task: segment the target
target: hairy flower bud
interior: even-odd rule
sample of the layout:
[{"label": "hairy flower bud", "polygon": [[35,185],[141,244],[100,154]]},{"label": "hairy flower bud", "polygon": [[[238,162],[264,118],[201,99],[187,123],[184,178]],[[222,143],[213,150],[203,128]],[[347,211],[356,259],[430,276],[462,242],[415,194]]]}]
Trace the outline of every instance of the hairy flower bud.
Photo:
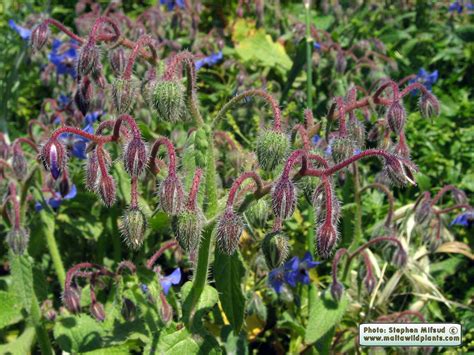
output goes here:
[{"label": "hairy flower bud", "polygon": [[181,182],[178,177],[174,174],[169,174],[165,180],[160,184],[158,194],[159,192],[159,201],[162,209],[168,214],[173,216],[178,214],[181,209],[183,205],[184,194],[183,189]]},{"label": "hairy flower bud", "polygon": [[433,215],[433,213],[431,205],[431,199],[430,197],[426,195],[421,200],[416,208],[415,213],[415,222],[418,224],[423,225],[427,225],[430,221]]},{"label": "hairy flower bud", "polygon": [[7,244],[15,255],[23,255],[27,248],[30,236],[30,233],[28,229],[21,227],[17,228],[14,228],[7,233],[6,240]]},{"label": "hairy flower bud", "polygon": [[72,313],[79,313],[81,308],[80,303],[80,292],[81,291],[76,288],[72,287],[66,287],[66,288],[63,294],[63,302],[66,308]]},{"label": "hairy flower bud", "polygon": [[37,26],[32,30],[30,38],[30,42],[32,47],[35,51],[41,50],[41,49],[46,43],[49,37],[50,32],[49,30],[49,26],[45,23],[43,22]]},{"label": "hairy flower bud", "polygon": [[267,234],[264,238],[262,244],[262,251],[264,255],[267,266],[270,270],[272,270],[280,266],[284,263],[287,258],[289,254],[289,247],[288,238],[280,231],[276,231]]},{"label": "hairy flower bud", "polygon": [[95,301],[96,302],[92,302],[90,306],[90,311],[91,315],[99,321],[102,322],[104,321],[106,316],[105,313],[104,307],[102,303]]},{"label": "hairy flower bud", "polygon": [[342,297],[344,290],[344,286],[338,281],[334,281],[330,286],[330,292],[332,296],[335,301],[340,301]]},{"label": "hairy flower bud", "polygon": [[366,133],[365,127],[363,123],[356,119],[349,125],[348,133],[353,143],[354,148],[359,149],[363,149],[365,145]]},{"label": "hairy flower bud", "polygon": [[134,137],[127,143],[124,150],[123,159],[125,169],[129,175],[134,176],[138,176],[145,170],[147,162],[147,151],[146,146],[142,139],[138,137]]},{"label": "hairy flower bud", "polygon": [[41,306],[41,312],[44,318],[49,321],[53,322],[56,318],[57,317],[57,313],[53,306],[53,305],[52,301],[47,299],[47,300],[44,301]]},{"label": "hairy flower bud", "polygon": [[124,215],[122,219],[122,227],[121,229],[123,237],[125,241],[130,248],[135,250],[139,249],[142,245],[144,240],[145,234],[147,227],[147,220],[145,215],[141,209],[137,207],[131,207],[126,210]]},{"label": "hairy flower bud", "polygon": [[136,102],[139,87],[136,81],[132,79],[116,78],[112,85],[112,94],[113,100],[115,107],[116,112],[120,114],[124,114],[130,112],[133,108]]},{"label": "hairy flower bud", "polygon": [[49,140],[42,148],[40,154],[43,164],[46,170],[51,172],[52,177],[56,180],[58,178],[65,167],[67,158],[66,151],[63,145],[57,140]]},{"label": "hairy flower bud", "polygon": [[178,242],[182,249],[188,252],[195,251],[198,247],[202,236],[202,232],[204,224],[204,219],[200,210],[193,211],[189,210],[184,210],[174,217],[172,225],[175,235]]},{"label": "hairy flower bud", "polygon": [[137,311],[135,303],[128,298],[124,297],[123,300],[121,311],[121,313],[125,320],[130,321],[134,321],[136,317]]},{"label": "hairy flower bud", "polygon": [[368,293],[371,294],[375,288],[377,282],[372,272],[367,272],[366,276],[365,276],[363,281],[364,285],[366,288]]},{"label": "hairy flower bud", "polygon": [[331,255],[334,250],[338,240],[338,234],[336,228],[332,224],[327,221],[318,227],[316,235],[316,245],[317,251],[319,256],[324,259],[328,259]]},{"label": "hairy flower bud", "polygon": [[404,267],[407,263],[408,256],[406,252],[403,248],[399,247],[398,246],[393,256],[392,261],[393,264],[398,267]]},{"label": "hairy flower bud", "polygon": [[431,118],[439,115],[440,111],[440,106],[439,102],[435,96],[431,94],[427,93],[421,96],[419,102],[419,106],[421,114],[426,118]]},{"label": "hairy flower bud", "polygon": [[284,133],[274,130],[266,130],[259,134],[256,144],[256,153],[259,164],[265,171],[271,171],[285,159],[290,145],[288,138]]},{"label": "hairy flower bud", "polygon": [[389,158],[385,160],[384,173],[396,186],[400,185],[402,186],[408,183],[416,185],[415,176],[414,178],[413,172],[417,170],[414,164],[407,160],[402,158]]},{"label": "hairy flower bud", "polygon": [[267,221],[269,208],[267,201],[262,198],[252,202],[245,213],[251,224],[256,226],[263,227]]},{"label": "hairy flower bud", "polygon": [[19,144],[15,144],[13,147],[12,162],[12,168],[15,175],[19,180],[22,180],[26,175],[28,171],[28,168],[27,161],[24,154],[23,150]]},{"label": "hairy flower bud", "polygon": [[[327,203],[324,186],[325,185],[321,184],[314,190],[314,193],[312,199],[312,203],[315,210],[315,224],[316,228],[317,228],[325,223],[327,216]],[[331,194],[331,210],[330,212],[332,225],[337,226],[340,216],[340,204],[337,198],[332,184],[330,184]]]},{"label": "hairy flower bud", "polygon": [[90,104],[91,99],[93,94],[93,89],[90,81],[86,76],[79,84],[74,95],[74,101],[77,107],[81,113],[85,116],[89,110]]},{"label": "hairy flower bud", "polygon": [[87,75],[92,72],[97,71],[100,64],[100,56],[99,49],[93,41],[89,41],[83,45],[80,49],[77,62],[77,72],[81,77]]},{"label": "hairy flower bud", "polygon": [[101,198],[102,202],[108,207],[110,207],[115,203],[116,195],[116,189],[115,182],[111,175],[107,174],[105,175],[99,174],[98,182],[96,188],[96,190]]},{"label": "hairy flower bud", "polygon": [[59,184],[59,189],[60,195],[64,198],[70,191],[70,185],[69,180],[67,176],[67,174],[64,174]]},{"label": "hairy flower bud", "polygon": [[335,66],[336,72],[340,73],[344,73],[346,69],[347,65],[347,61],[345,57],[344,52],[341,50],[339,50],[336,55],[336,62]]},{"label": "hairy flower bud", "polygon": [[405,124],[406,118],[406,113],[405,109],[400,101],[394,101],[390,106],[387,112],[387,121],[390,128],[394,133],[398,135],[403,129]]},{"label": "hairy flower bud", "polygon": [[353,140],[349,137],[345,136],[346,137],[336,137],[332,140],[331,145],[331,153],[335,163],[339,163],[351,157],[354,153],[355,145]]},{"label": "hairy flower bud", "polygon": [[232,207],[227,207],[225,211],[219,218],[217,225],[217,242],[218,246],[222,252],[231,255],[237,250],[239,243],[240,237],[243,231],[244,227],[243,222],[241,217],[234,212]]},{"label": "hairy flower bud", "polygon": [[110,65],[113,71],[116,76],[121,76],[125,68],[126,64],[126,59],[125,52],[123,48],[119,47],[119,48],[114,49],[109,52],[109,59]]},{"label": "hairy flower bud", "polygon": [[172,122],[179,122],[185,115],[186,110],[185,105],[185,89],[182,83],[176,80],[160,80],[157,81],[152,94],[152,103],[160,118]]},{"label": "hairy flower bud", "polygon": [[273,186],[271,195],[272,197],[272,209],[274,214],[282,220],[289,218],[293,213],[295,209],[296,205],[296,190],[294,185],[291,180],[287,177],[282,176]]}]

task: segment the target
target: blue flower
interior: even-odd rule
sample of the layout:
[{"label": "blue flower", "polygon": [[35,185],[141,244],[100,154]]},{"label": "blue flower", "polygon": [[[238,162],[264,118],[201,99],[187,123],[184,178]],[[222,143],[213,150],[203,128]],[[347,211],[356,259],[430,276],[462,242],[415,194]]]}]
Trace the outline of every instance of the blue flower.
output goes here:
[{"label": "blue flower", "polygon": [[270,271],[268,278],[269,283],[278,294],[281,293],[283,285],[284,285],[285,281],[285,271],[283,267],[279,267]]},{"label": "blue flower", "polygon": [[315,134],[312,138],[312,142],[314,146],[315,145],[321,140],[321,137],[320,136],[316,134],[316,136]]},{"label": "blue flower", "polygon": [[452,225],[456,225],[463,226],[469,228],[471,228],[474,224],[474,211],[467,211],[462,213],[455,217],[455,219],[449,224]]},{"label": "blue flower", "polygon": [[147,285],[142,283],[141,285],[140,283],[140,288],[144,294],[148,294],[149,293],[149,289]]},{"label": "blue flower", "polygon": [[314,42],[313,44],[313,48],[318,51],[321,50],[321,44],[317,42]]},{"label": "blue flower", "polygon": [[166,5],[168,11],[172,11],[175,7],[176,6],[184,10],[185,6],[184,0],[160,0],[160,4],[162,5]]},{"label": "blue flower", "polygon": [[423,68],[421,68],[415,78],[409,81],[411,83],[418,82],[424,85],[427,89],[431,91],[432,87],[436,82],[438,79],[438,70],[436,70],[430,73],[428,72]]},{"label": "blue flower", "polygon": [[198,60],[195,62],[196,70],[198,70],[204,66],[211,66],[216,64],[223,59],[223,55],[222,51],[219,51],[219,52],[211,54],[211,55]]},{"label": "blue flower", "polygon": [[[62,198],[61,194],[56,192],[53,197],[49,198],[47,202],[48,204],[51,208],[56,209],[60,206],[63,200],[69,200],[75,198],[77,194],[77,189],[75,185],[73,184],[70,189],[68,193],[63,197]],[[41,202],[37,201],[35,203],[35,211],[37,212],[41,211],[44,207]]]},{"label": "blue flower", "polygon": [[28,29],[21,26],[17,25],[13,19],[10,19],[9,22],[9,27],[16,31],[20,36],[23,40],[29,40],[29,39],[31,35],[31,30]]},{"label": "blue flower", "polygon": [[465,7],[469,12],[473,10],[474,10],[474,6],[470,1],[466,3],[463,2],[465,1],[456,1],[452,3],[451,3],[448,9],[449,12],[458,12],[459,14],[463,12]]},{"label": "blue flower", "polygon": [[[86,138],[70,133],[64,133],[60,135],[60,138],[63,142],[70,150],[72,155],[80,159],[87,159],[86,151],[86,147],[89,140]],[[87,114],[84,119],[86,125],[83,129],[83,131],[90,134],[94,133],[93,123],[97,121],[101,116],[104,113],[100,111],[95,111],[95,112]]]},{"label": "blue flower", "polygon": [[69,96],[62,94],[61,94],[58,99],[57,101],[60,109],[64,109],[71,101],[71,98]]},{"label": "blue flower", "polygon": [[177,267],[170,275],[163,277],[160,278],[160,282],[163,289],[164,294],[167,295],[172,285],[177,285],[180,283],[181,279],[181,270]]},{"label": "blue flower", "polygon": [[57,74],[60,75],[70,75],[74,78],[76,77],[76,73],[75,64],[77,57],[77,49],[78,45],[76,41],[72,40],[65,44],[61,41],[54,38],[51,51],[48,56],[51,63],[55,65]]}]

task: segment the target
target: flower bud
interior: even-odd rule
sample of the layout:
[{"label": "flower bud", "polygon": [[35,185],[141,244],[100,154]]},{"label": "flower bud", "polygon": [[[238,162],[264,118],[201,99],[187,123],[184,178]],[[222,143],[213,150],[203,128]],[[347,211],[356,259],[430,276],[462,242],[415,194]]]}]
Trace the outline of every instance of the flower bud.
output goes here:
[{"label": "flower bud", "polygon": [[98,179],[100,173],[99,172],[99,167],[97,155],[95,148],[94,150],[87,155],[86,168],[85,180],[85,184],[86,188],[90,191],[95,191],[97,187]]},{"label": "flower bud", "polygon": [[344,73],[346,69],[347,65],[347,61],[345,57],[344,52],[341,50],[340,49],[337,53],[336,58],[336,62],[335,66],[336,72],[340,73]]},{"label": "flower bud", "polygon": [[147,151],[146,146],[142,139],[138,137],[134,137],[127,143],[124,152],[123,158],[125,169],[129,175],[134,176],[139,176],[145,169],[147,162]]},{"label": "flower bud", "polygon": [[336,164],[348,159],[354,154],[355,145],[352,139],[348,137],[335,137],[330,144],[331,148],[331,153],[334,160]]},{"label": "flower bud", "polygon": [[56,180],[60,175],[62,171],[65,167],[67,158],[66,152],[64,146],[57,140],[49,140],[42,148],[40,154],[43,164],[46,170],[51,172],[52,177]]},{"label": "flower bud", "polygon": [[41,50],[41,49],[46,43],[49,37],[50,32],[49,30],[49,26],[45,23],[43,22],[34,28],[31,33],[30,41],[32,48],[36,51]]},{"label": "flower bud", "polygon": [[76,288],[72,287],[66,287],[66,288],[63,294],[63,302],[66,308],[72,313],[79,313],[81,308],[80,303],[80,292],[81,291]]},{"label": "flower bud", "polygon": [[427,93],[421,96],[419,102],[420,111],[423,117],[427,118],[431,118],[439,115],[440,111],[440,106],[439,102],[435,96],[431,94]]},{"label": "flower bud", "polygon": [[162,292],[160,295],[161,304],[160,313],[162,319],[165,324],[169,322],[172,319],[173,315],[173,310],[172,308],[166,299],[165,295]]},{"label": "flower bud", "polygon": [[181,182],[175,174],[169,174],[165,180],[160,184],[159,189],[159,201],[162,209],[168,214],[173,216],[178,214],[181,209],[183,205],[184,194],[183,189]]},{"label": "flower bud", "polygon": [[351,139],[353,143],[354,148],[359,149],[363,149],[365,145],[366,133],[365,127],[363,123],[356,119],[349,125],[349,136]]},{"label": "flower bud", "polygon": [[269,171],[273,170],[276,166],[283,162],[287,154],[290,144],[287,136],[283,133],[279,131],[273,130],[265,130],[258,136],[256,144],[256,151],[257,157],[259,164],[264,170]]},{"label": "flower bud", "polygon": [[121,313],[125,320],[130,321],[130,322],[135,320],[137,312],[136,306],[134,302],[133,302],[128,298],[124,297],[123,300],[121,311]]},{"label": "flower bud", "polygon": [[91,315],[99,321],[102,322],[105,320],[105,312],[104,307],[102,304],[102,303],[96,301],[91,303],[90,310]]},{"label": "flower bud", "polygon": [[390,106],[387,112],[387,121],[389,126],[392,131],[398,135],[403,129],[405,124],[406,118],[406,112],[404,106],[398,101],[394,101]]},{"label": "flower bud", "polygon": [[264,255],[267,266],[270,270],[272,270],[282,265],[285,261],[289,254],[289,247],[288,238],[280,231],[276,231],[267,234],[264,238],[262,244],[262,251]]},{"label": "flower bud", "polygon": [[161,119],[172,122],[179,122],[185,115],[186,110],[185,105],[185,89],[181,82],[176,80],[159,80],[154,87],[151,100],[156,111]]},{"label": "flower bud", "polygon": [[398,267],[404,267],[407,263],[407,261],[408,257],[406,252],[403,248],[399,247],[398,246],[393,256],[392,261],[393,264]]},{"label": "flower bud", "polygon": [[243,222],[241,217],[234,212],[232,207],[227,207],[224,213],[220,217],[218,221],[217,228],[217,242],[218,246],[222,252],[231,255],[237,250],[240,238],[244,228]]},{"label": "flower bud", "polygon": [[415,165],[409,161],[405,159],[399,158],[389,158],[385,160],[384,173],[396,185],[404,186],[408,183],[416,185],[415,177],[414,177],[413,173],[416,169]]},{"label": "flower bud", "polygon": [[317,180],[315,177],[309,176],[304,176],[299,182],[300,189],[302,190],[305,198],[308,202],[308,203],[312,203],[313,198],[313,194],[317,186]]},{"label": "flower bud", "polygon": [[336,228],[332,224],[327,221],[321,225],[317,230],[316,237],[316,243],[317,251],[319,256],[324,259],[328,259],[331,255],[337,243],[338,239],[338,234]]},{"label": "flower bud", "polygon": [[294,185],[291,180],[287,177],[282,176],[274,185],[272,189],[272,209],[274,214],[282,220],[289,218],[293,213],[295,209],[296,205],[296,190]]},{"label": "flower bud", "polygon": [[332,296],[335,301],[340,301],[342,297],[344,290],[344,286],[338,281],[336,281],[332,283],[330,287],[330,292]]},{"label": "flower bud", "polygon": [[365,276],[363,281],[368,293],[371,294],[375,288],[377,282],[372,272],[367,272],[366,276]]},{"label": "flower bud", "polygon": [[119,48],[114,49],[109,52],[109,60],[112,70],[116,76],[121,76],[124,70],[126,65],[126,61],[125,52],[123,48],[119,47]]},{"label": "flower bud", "polygon": [[252,202],[249,207],[245,213],[251,224],[255,226],[263,227],[267,221],[269,208],[268,204],[266,200],[262,198]]},{"label": "flower bud", "polygon": [[56,319],[57,315],[57,313],[53,306],[52,301],[47,299],[47,300],[44,301],[41,306],[41,313],[43,314],[44,318],[48,320],[49,321],[53,321]]},{"label": "flower bud", "polygon": [[107,174],[105,175],[99,174],[99,177],[96,189],[102,201],[107,207],[111,207],[115,203],[116,195],[116,189],[115,182],[111,175]]},{"label": "flower bud", "polygon": [[85,116],[89,110],[90,104],[91,99],[93,94],[93,89],[91,85],[90,80],[85,76],[78,86],[74,95],[74,101],[77,107],[81,113]]},{"label": "flower bud", "polygon": [[432,211],[431,202],[431,198],[428,196],[424,196],[420,202],[419,203],[415,211],[415,222],[418,224],[423,225],[427,225],[430,221],[433,215]]},{"label": "flower bud", "polygon": [[26,175],[28,171],[27,161],[24,154],[23,150],[19,144],[14,144],[13,148],[12,163],[12,168],[15,175],[19,180],[22,180]]},{"label": "flower bud", "polygon": [[[327,214],[327,203],[325,193],[324,185],[320,184],[315,190],[313,195],[312,202],[313,206],[315,210],[315,226],[318,227],[325,223]],[[330,212],[332,225],[337,226],[340,216],[340,204],[333,189],[333,185],[330,183],[331,193],[331,210]]]},{"label": "flower bud", "polygon": [[122,114],[130,112],[134,106],[137,98],[138,92],[138,86],[135,80],[131,79],[116,78],[112,85],[112,94],[113,100],[115,107],[116,113]]},{"label": "flower bud", "polygon": [[201,239],[204,220],[201,211],[184,210],[174,217],[172,225],[177,240],[182,249],[187,252],[191,252],[197,250]]},{"label": "flower bud", "polygon": [[30,236],[30,233],[28,229],[21,227],[17,227],[19,228],[14,228],[7,233],[6,240],[7,244],[15,255],[23,255],[27,249]]},{"label": "flower bud", "polygon": [[67,176],[67,174],[63,174],[63,176],[59,184],[59,189],[60,195],[64,198],[70,191],[70,185],[69,180]]},{"label": "flower bud", "polygon": [[77,63],[77,72],[81,77],[87,75],[92,72],[97,70],[100,63],[100,56],[99,49],[93,41],[89,41],[81,47],[79,53]]},{"label": "flower bud", "polygon": [[132,249],[136,250],[140,248],[143,243],[147,226],[147,220],[145,215],[140,208],[136,207],[131,207],[126,210],[124,215],[122,219],[122,227],[121,229],[123,237],[128,246]]}]

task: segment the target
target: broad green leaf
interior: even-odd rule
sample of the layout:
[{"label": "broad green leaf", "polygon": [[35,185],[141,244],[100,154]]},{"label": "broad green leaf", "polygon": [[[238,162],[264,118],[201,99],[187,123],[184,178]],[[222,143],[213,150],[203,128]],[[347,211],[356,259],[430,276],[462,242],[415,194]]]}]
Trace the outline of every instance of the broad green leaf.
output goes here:
[{"label": "broad green leaf", "polygon": [[63,351],[76,353],[90,351],[101,348],[105,332],[100,323],[89,316],[83,314],[76,316],[68,316],[58,319],[54,328],[54,336],[57,343]]},{"label": "broad green leaf", "polygon": [[25,309],[30,310],[34,294],[33,283],[33,276],[31,263],[28,255],[18,256],[10,253],[11,270],[12,280],[12,289],[14,293],[18,299],[18,303],[22,305]]},{"label": "broad green leaf", "polygon": [[[218,292],[212,287],[207,284],[201,294],[200,298],[195,307],[196,311],[201,310],[206,310],[211,308],[217,303],[218,299]],[[192,286],[192,282],[186,282],[181,289],[183,299],[187,299],[186,298],[190,291]]]},{"label": "broad green leaf", "polygon": [[0,318],[0,329],[5,327],[18,321],[22,318],[21,312],[21,308],[17,304],[18,299],[14,294],[2,291],[0,291],[0,303],[1,307]]},{"label": "broad green leaf", "polygon": [[31,353],[31,348],[35,339],[35,330],[33,326],[27,327],[24,331],[18,338],[13,341],[9,343],[0,345],[0,354],[22,355]]},{"label": "broad green leaf", "polygon": [[214,276],[216,283],[216,287],[219,294],[219,298],[224,312],[231,325],[233,326],[234,332],[238,334],[243,322],[245,310],[245,297],[242,290],[242,280],[245,274],[245,268],[237,252],[230,256],[220,252],[219,248],[216,248],[214,264]]},{"label": "broad green leaf", "polygon": [[317,289],[312,285],[309,292],[309,320],[306,328],[305,341],[306,343],[311,344],[319,340],[327,334],[332,328],[336,326],[342,318],[348,305],[349,301],[346,295],[344,294],[339,302],[334,301],[329,292],[324,292],[318,297]]},{"label": "broad green leaf", "polygon": [[178,331],[160,336],[156,348],[149,349],[154,353],[171,355],[198,354],[218,354],[222,353],[216,341],[212,338],[208,336],[203,337],[191,334],[186,328],[183,328]]}]

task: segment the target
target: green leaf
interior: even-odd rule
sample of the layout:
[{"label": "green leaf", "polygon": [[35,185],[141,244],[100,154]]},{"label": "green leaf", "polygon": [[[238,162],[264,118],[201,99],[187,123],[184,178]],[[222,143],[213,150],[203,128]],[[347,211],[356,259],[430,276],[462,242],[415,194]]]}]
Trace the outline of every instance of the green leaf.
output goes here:
[{"label": "green leaf", "polygon": [[243,323],[245,310],[245,297],[242,290],[242,280],[245,274],[245,268],[237,252],[231,256],[221,253],[218,247],[216,248],[214,264],[214,276],[219,297],[224,312],[237,335]]},{"label": "green leaf", "polygon": [[102,340],[105,336],[105,332],[100,323],[89,316],[83,314],[78,316],[69,316],[61,318],[56,322],[54,329],[54,336],[57,343],[63,351],[76,353],[90,351],[100,348],[102,345]]},{"label": "green leaf", "polygon": [[21,308],[17,305],[17,296],[13,294],[4,291],[0,291],[0,303],[1,307],[0,318],[0,329],[5,327],[18,321],[22,318],[21,312]]},{"label": "green leaf", "polygon": [[160,336],[156,349],[149,349],[155,353],[158,349],[160,353],[173,355],[174,354],[178,355],[189,354],[218,354],[222,353],[215,339],[208,336],[204,337],[191,334],[186,328],[182,329],[172,333]]},{"label": "green leaf", "polygon": [[309,320],[306,328],[305,341],[307,344],[311,344],[319,340],[323,337],[342,319],[349,302],[347,297],[344,293],[339,303],[333,300],[329,292],[323,292],[318,298],[317,289],[312,285],[309,292]]},{"label": "green leaf", "polygon": [[13,292],[16,296],[20,304],[29,312],[31,308],[32,301],[34,296],[33,281],[33,276],[31,263],[28,255],[18,256],[10,253],[11,270],[12,280],[12,286]]},{"label": "green leaf", "polygon": [[31,348],[35,339],[35,331],[34,327],[27,327],[24,331],[18,338],[13,341],[9,343],[0,345],[0,354],[22,355],[31,353]]}]

